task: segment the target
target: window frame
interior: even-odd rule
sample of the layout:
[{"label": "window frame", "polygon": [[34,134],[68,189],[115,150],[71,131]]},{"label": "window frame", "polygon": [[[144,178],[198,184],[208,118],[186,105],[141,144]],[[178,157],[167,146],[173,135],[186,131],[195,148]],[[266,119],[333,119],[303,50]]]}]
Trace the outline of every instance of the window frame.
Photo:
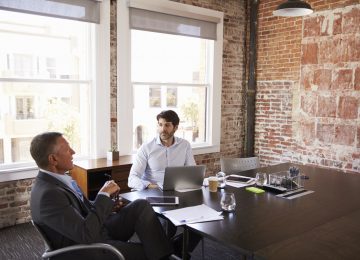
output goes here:
[{"label": "window frame", "polygon": [[[101,158],[106,157],[106,153],[110,144],[110,107],[109,103],[110,97],[110,0],[102,0],[100,7],[100,23],[93,26],[91,35],[93,44],[92,52],[93,61],[89,61],[91,65],[90,71],[94,76],[90,84],[92,84],[90,96],[91,101],[90,112],[90,136],[89,145],[90,147],[89,158]],[[14,165],[14,167],[9,166],[0,170],[0,182],[17,180],[21,179],[34,178],[38,172],[38,168],[34,162],[31,163]]]},{"label": "window frame", "polygon": [[[158,0],[153,0],[150,2],[147,0],[131,0],[132,4],[147,10],[181,15],[195,18],[200,17],[212,17],[219,21],[217,24],[217,40],[214,41],[214,59],[212,73],[209,77],[213,79],[210,83],[212,86],[209,91],[208,108],[207,106],[208,116],[207,120],[208,142],[204,145],[200,146],[196,145],[192,145],[194,155],[201,154],[220,152],[221,116],[221,100],[222,78],[223,31],[223,13],[221,12],[194,6],[170,1]],[[117,52],[118,56],[117,63],[118,87],[118,106],[117,110],[118,118],[118,134],[119,152],[123,155],[132,154],[132,124],[133,126],[132,117],[133,98],[131,76],[131,32],[129,22],[129,6],[128,1],[124,0],[117,1],[117,37],[118,41]]]}]

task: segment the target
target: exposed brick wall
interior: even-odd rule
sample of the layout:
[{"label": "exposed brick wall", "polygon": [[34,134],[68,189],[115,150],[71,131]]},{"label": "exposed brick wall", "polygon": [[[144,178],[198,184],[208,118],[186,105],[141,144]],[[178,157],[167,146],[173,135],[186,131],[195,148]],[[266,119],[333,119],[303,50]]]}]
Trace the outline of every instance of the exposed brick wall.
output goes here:
[{"label": "exposed brick wall", "polygon": [[[265,164],[273,164],[283,161],[291,161],[340,169],[350,172],[360,172],[360,138],[360,117],[359,113],[360,95],[359,86],[360,74],[360,8],[359,1],[309,1],[316,13],[303,18],[284,18],[272,17],[272,10],[282,1],[261,1],[259,11],[258,70],[256,120],[256,153],[260,155],[261,162]],[[284,146],[283,141],[289,145]],[[278,124],[273,123],[278,119]]]},{"label": "exposed brick wall", "polygon": [[110,71],[111,69],[110,76],[110,111],[111,123],[110,121],[111,129],[111,147],[117,147],[118,140],[117,139],[118,135],[117,134],[117,32],[117,0],[111,0],[110,3],[111,4],[110,11],[110,53]]},{"label": "exposed brick wall", "polygon": [[30,210],[29,212],[30,204],[29,202],[31,189],[33,182],[30,178],[29,180],[24,180],[12,181],[0,183],[0,228],[17,224],[29,222],[30,220]]},{"label": "exposed brick wall", "polygon": [[220,170],[219,160],[221,156],[226,157],[240,157],[243,152],[245,128],[244,122],[245,118],[244,88],[246,79],[245,76],[245,68],[244,64],[246,28],[246,6],[245,1],[231,0],[226,1],[208,0],[186,0],[178,2],[184,3],[224,12],[223,56],[222,85],[221,116],[221,130],[220,153],[207,154],[195,156],[196,162],[207,166],[207,174],[213,174]]}]

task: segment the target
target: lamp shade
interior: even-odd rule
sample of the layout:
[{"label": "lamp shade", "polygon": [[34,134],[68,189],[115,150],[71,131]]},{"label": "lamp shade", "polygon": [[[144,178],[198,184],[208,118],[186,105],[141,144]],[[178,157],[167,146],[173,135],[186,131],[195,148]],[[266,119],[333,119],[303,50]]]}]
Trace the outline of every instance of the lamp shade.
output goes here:
[{"label": "lamp shade", "polygon": [[310,4],[307,3],[303,1],[297,0],[287,0],[287,1],[279,5],[275,11],[273,11],[273,15],[277,16],[294,17],[307,15],[312,13],[313,11],[310,5]]}]

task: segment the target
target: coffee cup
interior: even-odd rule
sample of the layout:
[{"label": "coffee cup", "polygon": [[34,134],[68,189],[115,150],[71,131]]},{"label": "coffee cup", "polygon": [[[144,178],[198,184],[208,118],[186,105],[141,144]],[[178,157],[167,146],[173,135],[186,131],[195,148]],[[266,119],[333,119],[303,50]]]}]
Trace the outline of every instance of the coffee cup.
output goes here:
[{"label": "coffee cup", "polygon": [[210,176],[208,179],[209,187],[209,191],[212,192],[217,192],[218,184],[218,178],[215,176]]}]

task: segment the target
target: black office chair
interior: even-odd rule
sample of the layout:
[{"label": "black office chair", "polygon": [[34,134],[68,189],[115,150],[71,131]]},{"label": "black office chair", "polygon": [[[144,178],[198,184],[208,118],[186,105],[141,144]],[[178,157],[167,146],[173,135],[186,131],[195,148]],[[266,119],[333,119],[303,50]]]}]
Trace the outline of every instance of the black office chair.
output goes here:
[{"label": "black office chair", "polygon": [[32,220],[31,221],[33,225],[41,236],[45,244],[45,251],[42,256],[42,259],[48,259],[52,257],[56,256],[72,251],[79,250],[98,249],[110,251],[117,259],[121,260],[125,260],[125,259],[121,252],[110,244],[100,243],[86,244],[82,244],[69,246],[55,250],[51,248],[51,245],[45,234],[37,224]]}]

